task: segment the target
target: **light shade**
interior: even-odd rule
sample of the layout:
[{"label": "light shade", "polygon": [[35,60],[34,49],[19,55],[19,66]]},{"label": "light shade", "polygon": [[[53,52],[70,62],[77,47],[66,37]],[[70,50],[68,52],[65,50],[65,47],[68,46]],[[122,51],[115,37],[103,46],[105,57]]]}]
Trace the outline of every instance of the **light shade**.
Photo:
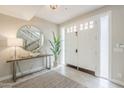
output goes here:
[{"label": "light shade", "polygon": [[17,46],[18,47],[23,45],[23,41],[24,40],[15,38],[11,38],[7,40],[9,41],[7,42],[9,47],[16,47]]},{"label": "light shade", "polygon": [[50,5],[50,8],[54,10],[59,6],[56,5]]}]

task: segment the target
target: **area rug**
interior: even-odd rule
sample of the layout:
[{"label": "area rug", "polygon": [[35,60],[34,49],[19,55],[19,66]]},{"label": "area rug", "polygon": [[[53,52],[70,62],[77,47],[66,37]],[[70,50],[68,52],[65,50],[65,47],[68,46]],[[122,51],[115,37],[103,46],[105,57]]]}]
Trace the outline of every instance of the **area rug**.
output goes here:
[{"label": "area rug", "polygon": [[44,74],[40,75],[36,77],[25,81],[20,83],[13,86],[11,87],[16,88],[86,88],[86,87],[80,84],[75,81],[72,80],[67,77],[65,77],[65,76],[60,74],[60,73],[53,71],[49,71],[51,72],[48,72]]}]

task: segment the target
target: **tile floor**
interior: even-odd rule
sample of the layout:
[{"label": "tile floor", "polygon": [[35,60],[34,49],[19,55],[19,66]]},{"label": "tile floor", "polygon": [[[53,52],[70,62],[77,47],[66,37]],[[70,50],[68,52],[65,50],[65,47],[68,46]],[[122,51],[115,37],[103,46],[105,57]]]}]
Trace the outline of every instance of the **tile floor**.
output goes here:
[{"label": "tile floor", "polygon": [[[85,73],[84,72],[73,69],[73,68],[62,65],[63,66],[60,66],[56,68],[52,69],[53,70],[58,71],[56,72],[60,73],[65,76],[83,85],[89,88],[120,88],[123,86],[120,86],[109,81],[105,79],[99,78],[96,77],[89,74]],[[26,76],[17,80],[17,82],[13,82],[12,80],[8,80],[0,81],[6,85],[7,84],[11,85],[16,84],[21,82],[25,82],[23,81],[30,79],[28,78],[32,78],[47,72],[49,71],[41,71],[43,72],[38,72],[31,75]]]},{"label": "tile floor", "polygon": [[89,88],[120,88],[123,86],[120,86],[109,81],[105,79],[96,77],[89,74],[85,73],[81,71],[76,70],[72,68],[66,66],[62,66],[58,68],[57,67],[56,71],[76,81],[77,81],[77,82],[82,84]]}]

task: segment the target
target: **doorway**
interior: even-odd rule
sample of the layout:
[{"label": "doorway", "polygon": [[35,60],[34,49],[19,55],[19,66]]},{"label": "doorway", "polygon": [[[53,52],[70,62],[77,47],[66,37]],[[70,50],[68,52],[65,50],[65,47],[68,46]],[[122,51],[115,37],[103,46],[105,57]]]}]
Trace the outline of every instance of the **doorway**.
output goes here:
[{"label": "doorway", "polygon": [[[63,40],[64,41],[63,46],[64,47],[63,50],[64,51],[63,54],[64,64],[69,64],[83,68],[93,71],[94,71],[96,76],[102,77],[108,79],[110,79],[111,75],[111,59],[110,61],[111,54],[110,56],[111,48],[111,36],[110,25],[111,19],[110,21],[111,16],[111,12],[106,12],[106,13],[94,16],[94,17],[83,20],[78,24],[77,25],[78,35],[76,36],[75,37],[74,26],[72,31],[71,28],[72,26],[67,27],[63,32],[64,32],[62,36],[64,37]],[[78,49],[78,56],[75,52],[75,49]],[[88,26],[87,24],[88,22]]]}]

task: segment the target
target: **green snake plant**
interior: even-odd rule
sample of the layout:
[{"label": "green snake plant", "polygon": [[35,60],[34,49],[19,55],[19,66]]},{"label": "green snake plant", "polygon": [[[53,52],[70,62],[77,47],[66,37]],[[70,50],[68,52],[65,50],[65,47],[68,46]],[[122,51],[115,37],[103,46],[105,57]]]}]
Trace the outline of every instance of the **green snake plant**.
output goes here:
[{"label": "green snake plant", "polygon": [[51,50],[53,54],[55,59],[54,66],[57,65],[57,60],[59,55],[61,51],[61,41],[59,36],[56,36],[54,32],[53,33],[53,41],[49,40],[51,46],[50,50]]}]

